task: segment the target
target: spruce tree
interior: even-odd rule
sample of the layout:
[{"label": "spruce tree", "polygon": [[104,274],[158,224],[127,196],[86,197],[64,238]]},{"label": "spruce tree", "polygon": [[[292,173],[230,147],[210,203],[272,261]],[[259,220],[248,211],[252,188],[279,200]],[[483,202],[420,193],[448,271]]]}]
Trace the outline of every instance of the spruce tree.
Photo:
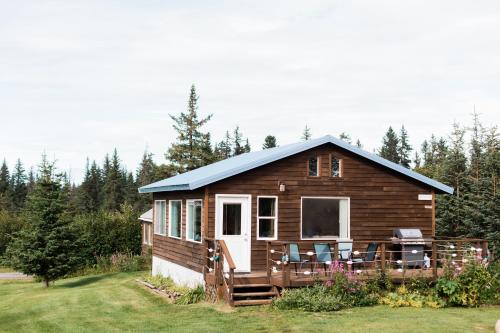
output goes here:
[{"label": "spruce tree", "polygon": [[361,148],[363,148],[363,146],[358,138],[356,142],[356,147]]},{"label": "spruce tree", "polygon": [[177,133],[177,142],[171,145],[166,156],[173,168],[177,173],[181,173],[201,167],[207,163],[207,151],[206,147],[207,133],[201,132],[201,128],[211,119],[212,115],[199,120],[198,111],[198,101],[199,97],[196,92],[194,83],[191,88],[187,112],[181,112],[179,116],[169,115],[174,122],[173,127]]},{"label": "spruce tree", "polygon": [[89,160],[87,158],[86,169],[84,179],[82,183],[78,189],[77,208],[78,212],[84,212],[89,213],[98,211],[102,207],[103,203],[103,178],[102,171],[94,160],[90,166]]},{"label": "spruce tree", "polygon": [[16,163],[12,174],[11,181],[11,187],[12,195],[11,193],[12,207],[13,211],[20,211],[24,206],[24,205],[28,191],[27,181],[27,177],[25,173],[25,170],[19,158]]},{"label": "spruce tree", "polygon": [[339,135],[339,139],[340,139],[350,144],[352,143],[352,139],[351,139],[350,135],[344,132],[343,132]]},{"label": "spruce tree", "polygon": [[74,270],[79,260],[79,245],[77,235],[70,223],[70,217],[66,212],[68,198],[65,189],[65,180],[56,172],[54,164],[48,162],[44,155],[39,168],[39,177],[33,190],[27,197],[26,205],[23,215],[25,222],[25,227],[18,232],[8,246],[6,253],[9,265],[23,273],[39,277],[42,281],[44,286],[48,287],[50,282],[66,275]]},{"label": "spruce tree", "polygon": [[5,158],[0,169],[0,209],[10,210],[11,206],[11,188],[10,175],[8,167]]},{"label": "spruce tree", "polygon": [[232,147],[233,149],[232,156],[236,156],[245,153],[245,148],[243,144],[243,137],[240,131],[239,126],[237,126],[233,132],[232,140],[233,138]]},{"label": "spruce tree", "polygon": [[114,149],[113,155],[110,162],[107,155],[105,161],[105,169],[103,189],[103,206],[105,210],[112,211],[117,211],[125,199],[125,193],[126,175],[121,166],[119,157],[116,149]]},{"label": "spruce tree", "polygon": [[311,129],[306,125],[303,132],[301,139],[301,140],[305,141],[310,140],[312,136],[311,131]]},{"label": "spruce tree", "polygon": [[404,126],[405,125],[403,125],[400,130],[398,149],[398,156],[399,164],[407,168],[410,168],[411,159],[410,159],[412,148],[409,142],[409,139],[408,134]]},{"label": "spruce tree", "polygon": [[271,135],[267,135],[265,138],[264,143],[262,147],[262,149],[267,149],[277,147],[277,141],[275,136]]},{"label": "spruce tree", "polygon": [[245,144],[243,148],[244,153],[246,153],[251,152],[251,148],[248,137],[245,142]]},{"label": "spruce tree", "polygon": [[400,162],[398,151],[399,139],[395,131],[390,126],[383,139],[383,144],[379,151],[379,155],[384,158],[393,162],[398,163]]},{"label": "spruce tree", "polygon": [[232,156],[232,139],[229,133],[229,131],[226,131],[224,139],[216,145],[214,152],[214,156],[215,160],[223,160],[228,158]]}]

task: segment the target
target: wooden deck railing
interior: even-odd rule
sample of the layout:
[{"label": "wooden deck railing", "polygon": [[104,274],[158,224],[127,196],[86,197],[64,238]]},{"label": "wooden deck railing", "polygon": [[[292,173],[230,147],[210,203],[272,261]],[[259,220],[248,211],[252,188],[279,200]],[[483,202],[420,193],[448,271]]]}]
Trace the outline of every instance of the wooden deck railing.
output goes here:
[{"label": "wooden deck railing", "polygon": [[[355,277],[368,279],[382,272],[395,279],[403,280],[408,277],[415,277],[420,276],[435,279],[446,269],[461,270],[468,260],[485,261],[491,261],[493,252],[488,252],[488,241],[483,239],[426,239],[423,249],[408,248],[410,244],[402,242],[407,247],[401,247],[397,240],[377,241],[324,241],[320,240],[291,242],[279,241],[268,241],[266,248],[267,252],[266,267],[269,281],[278,280],[282,286],[293,286],[296,281],[314,280],[320,277],[327,277],[341,270]],[[328,255],[332,260],[318,260],[318,256],[314,249],[314,243],[329,243]],[[290,247],[292,243],[298,245],[300,254],[300,262],[290,262]],[[369,243],[377,243],[377,249],[371,259],[367,247]],[[346,248],[351,249],[347,255]]]},{"label": "wooden deck railing", "polygon": [[[209,281],[217,288],[219,296],[222,296],[232,307],[234,303],[233,290],[234,292],[234,274],[236,266],[224,240],[217,240],[210,238],[205,238],[205,246],[207,255],[207,259],[204,271],[204,275],[205,281]],[[214,280],[207,279],[207,274],[209,274],[213,273]],[[224,273],[224,262],[228,270],[228,271]]]}]

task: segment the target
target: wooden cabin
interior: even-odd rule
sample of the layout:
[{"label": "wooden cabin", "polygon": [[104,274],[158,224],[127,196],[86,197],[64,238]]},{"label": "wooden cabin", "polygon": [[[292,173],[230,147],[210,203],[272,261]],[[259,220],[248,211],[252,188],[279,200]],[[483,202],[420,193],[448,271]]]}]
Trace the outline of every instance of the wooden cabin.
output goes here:
[{"label": "wooden cabin", "polygon": [[[213,273],[214,252],[223,251],[226,272],[232,267],[236,278],[253,274],[270,275],[268,247],[275,242],[326,242],[331,244],[345,242],[387,241],[393,234],[394,228],[419,228],[426,239],[435,235],[435,194],[454,193],[452,188],[331,136],[240,155],[142,187],[139,193],[153,193],[154,203],[152,249],[153,258],[152,273],[171,276],[176,282],[189,285],[205,284]],[[223,242],[221,249],[213,241]]]}]

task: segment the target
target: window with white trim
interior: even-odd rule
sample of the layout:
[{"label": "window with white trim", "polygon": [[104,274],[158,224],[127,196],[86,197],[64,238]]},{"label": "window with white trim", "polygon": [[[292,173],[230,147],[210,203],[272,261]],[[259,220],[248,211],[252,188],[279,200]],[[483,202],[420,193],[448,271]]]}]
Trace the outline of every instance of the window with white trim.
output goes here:
[{"label": "window with white trim", "polygon": [[330,176],[333,177],[342,177],[342,160],[337,157],[333,155],[331,155],[331,172]]},{"label": "window with white trim", "polygon": [[195,199],[197,200],[186,200],[186,204],[187,208],[186,213],[186,224],[187,232],[186,239],[192,241],[201,243],[202,237],[201,227],[202,221],[202,200]]},{"label": "window with white trim", "polygon": [[275,196],[258,196],[257,201],[257,239],[277,239],[278,213],[278,198]]},{"label": "window with white trim", "polygon": [[319,176],[319,158],[315,156],[314,157],[310,157],[308,160],[308,176],[315,177]]},{"label": "window with white trim", "polygon": [[147,245],[151,245],[152,244],[151,237],[151,224],[149,223],[143,223],[143,244]]},{"label": "window with white trim", "polygon": [[169,200],[169,236],[175,238],[181,238],[182,234],[182,222],[181,224],[182,218],[182,200]]},{"label": "window with white trim", "polygon": [[157,200],[155,201],[154,212],[154,230],[155,234],[164,235],[166,235],[166,201],[164,200]]},{"label": "window with white trim", "polygon": [[301,235],[302,239],[347,239],[350,237],[349,226],[349,198],[319,197],[301,197]]}]

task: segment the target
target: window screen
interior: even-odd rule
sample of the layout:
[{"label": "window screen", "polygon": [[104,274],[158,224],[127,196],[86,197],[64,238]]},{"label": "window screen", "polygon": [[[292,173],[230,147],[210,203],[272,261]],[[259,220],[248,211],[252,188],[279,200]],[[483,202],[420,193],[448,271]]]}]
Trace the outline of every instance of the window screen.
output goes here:
[{"label": "window screen", "polygon": [[302,198],[302,238],[348,238],[348,199],[321,198]]}]

